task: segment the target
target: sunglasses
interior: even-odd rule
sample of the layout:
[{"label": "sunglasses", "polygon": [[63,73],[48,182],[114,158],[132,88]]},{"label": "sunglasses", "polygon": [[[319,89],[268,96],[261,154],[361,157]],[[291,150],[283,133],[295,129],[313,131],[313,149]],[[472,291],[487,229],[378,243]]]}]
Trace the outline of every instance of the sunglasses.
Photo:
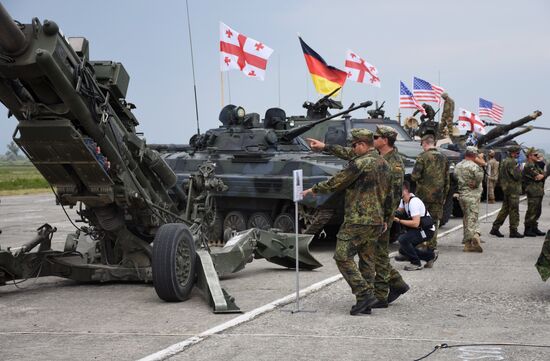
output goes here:
[{"label": "sunglasses", "polygon": [[353,149],[360,143],[362,142],[355,142],[351,144],[351,146]]},{"label": "sunglasses", "polygon": [[373,135],[374,140],[375,139],[378,139],[382,137],[383,136],[377,135]]}]

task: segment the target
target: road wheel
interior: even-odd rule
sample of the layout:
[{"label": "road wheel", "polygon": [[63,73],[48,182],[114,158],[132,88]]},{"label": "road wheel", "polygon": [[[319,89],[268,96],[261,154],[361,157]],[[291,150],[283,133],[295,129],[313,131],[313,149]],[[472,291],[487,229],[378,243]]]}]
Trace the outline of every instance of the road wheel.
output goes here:
[{"label": "road wheel", "polygon": [[271,218],[267,213],[261,212],[254,212],[249,218],[247,224],[247,228],[256,228],[264,230],[268,230],[273,227],[273,223]]},{"label": "road wheel", "polygon": [[279,229],[284,233],[294,233],[295,231],[295,224],[294,217],[291,215],[287,213],[280,213],[276,218],[273,223],[273,228]]},{"label": "road wheel", "polygon": [[226,216],[223,223],[223,227],[224,233],[229,227],[229,229],[234,230],[238,232],[242,231],[246,229],[246,219],[245,214],[239,211],[230,211]]},{"label": "road wheel", "polygon": [[191,233],[185,224],[165,224],[159,228],[155,237],[153,245],[152,274],[154,287],[157,294],[163,301],[174,302],[183,301],[188,299],[196,279],[196,255],[194,241]]},{"label": "road wheel", "polygon": [[223,221],[222,223],[223,217],[220,212],[215,212],[213,220],[209,217],[203,221],[208,223],[208,227],[206,227],[206,238],[209,244],[215,245],[221,243],[223,239]]}]

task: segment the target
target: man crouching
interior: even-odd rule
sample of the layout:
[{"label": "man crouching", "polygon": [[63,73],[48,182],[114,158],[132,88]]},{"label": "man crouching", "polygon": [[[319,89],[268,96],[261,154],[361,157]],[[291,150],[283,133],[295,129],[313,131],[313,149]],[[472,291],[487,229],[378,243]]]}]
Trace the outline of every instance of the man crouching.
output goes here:
[{"label": "man crouching", "polygon": [[[332,153],[347,154],[350,160],[347,166],[328,180],[317,184],[303,192],[304,197],[309,194],[326,193],[345,191],[345,210],[344,221],[337,235],[337,240],[334,258],[340,271],[356,296],[357,302],[350,310],[350,315],[357,315],[363,313],[370,313],[371,307],[378,301],[373,292],[373,287],[375,272],[375,243],[387,226],[387,221],[392,214],[391,202],[390,176],[388,163],[380,156],[373,146],[373,133],[366,129],[355,129],[351,130],[352,140],[351,149],[335,145],[328,145],[313,139],[308,139],[313,150]],[[354,256],[359,254],[359,266],[355,263]]]}]

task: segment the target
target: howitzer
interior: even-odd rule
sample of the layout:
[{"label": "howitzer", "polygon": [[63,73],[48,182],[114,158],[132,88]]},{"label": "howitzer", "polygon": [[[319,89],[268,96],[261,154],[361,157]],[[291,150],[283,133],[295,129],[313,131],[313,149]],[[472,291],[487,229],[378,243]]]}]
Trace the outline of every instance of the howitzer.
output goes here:
[{"label": "howitzer", "polygon": [[482,148],[489,149],[499,146],[507,142],[516,137],[527,133],[534,129],[533,128],[532,126],[527,126],[526,128],[500,138],[494,139],[494,140],[490,142],[485,144]]},{"label": "howitzer", "polygon": [[[129,77],[121,63],[89,60],[88,40],[81,38],[64,39],[54,21],[33,19],[31,24],[16,24],[0,3],[0,100],[19,121],[13,138],[52,187],[58,203],[63,207],[79,206],[80,226],[74,234],[68,235],[63,252],[52,250],[50,246],[55,229],[48,225],[41,226],[33,240],[16,249],[0,250],[0,284],[25,278],[54,275],[80,281],[152,281],[158,296],[167,301],[181,301],[188,298],[192,288],[197,285],[214,308],[214,312],[239,312],[233,299],[221,288],[216,267],[226,270],[240,270],[244,264],[231,250],[246,245],[256,257],[285,265],[296,261],[289,251],[288,235],[252,231],[231,243],[213,260],[206,238],[216,210],[210,193],[227,191],[226,185],[214,176],[214,164],[206,162],[197,167],[184,188],[177,184],[176,175],[157,151],[152,150],[134,129],[139,124],[132,112],[134,106],[125,100]],[[302,236],[300,242],[303,258],[301,266],[311,269],[321,266],[306,250],[312,236]]]},{"label": "howitzer", "polygon": [[492,129],[486,134],[478,137],[478,147],[482,147],[489,142],[507,133],[511,130],[524,125],[529,122],[537,118],[543,114],[538,110],[527,116],[515,121],[508,124],[498,126]]}]

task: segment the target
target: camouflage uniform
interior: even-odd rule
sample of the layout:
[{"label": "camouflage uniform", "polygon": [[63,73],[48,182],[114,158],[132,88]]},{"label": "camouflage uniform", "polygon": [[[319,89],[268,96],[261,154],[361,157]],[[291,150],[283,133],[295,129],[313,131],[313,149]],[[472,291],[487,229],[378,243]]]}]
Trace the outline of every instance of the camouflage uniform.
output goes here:
[{"label": "camouflage uniform", "polygon": [[488,200],[490,201],[494,201],[495,199],[494,191],[498,180],[499,168],[499,163],[496,159],[492,158],[488,161]]},{"label": "camouflage uniform", "polygon": [[519,224],[519,197],[521,193],[522,185],[521,186],[522,174],[516,159],[510,156],[501,162],[499,172],[499,179],[503,194],[503,200],[502,207],[495,220],[493,223],[493,229],[498,229],[509,215],[510,232],[516,232]]},{"label": "camouflage uniform", "polygon": [[535,162],[526,162],[523,172],[523,179],[527,196],[528,207],[525,214],[524,225],[526,229],[538,229],[538,220],[541,214],[542,200],[544,193],[544,178],[541,180],[535,180],[535,177],[540,174],[545,175],[544,170],[539,167]]},{"label": "camouflage uniform", "polygon": [[442,93],[442,97],[444,100],[444,104],[440,122],[438,134],[440,139],[447,137],[445,136],[451,137],[453,130],[453,121],[455,104],[453,99],[449,97],[446,93]]},{"label": "camouflage uniform", "polygon": [[[389,167],[387,162],[373,149],[366,154],[353,157],[345,168],[326,181],[319,183],[312,187],[313,193],[329,193],[345,190],[345,208],[344,221],[337,235],[337,243],[334,258],[340,271],[359,301],[372,293],[375,270],[374,261],[375,243],[382,233],[384,224],[391,217],[391,191],[389,181]],[[368,137],[372,138],[372,132],[365,129],[354,129],[351,136],[356,139]],[[334,151],[349,155],[351,149],[337,146],[328,146],[325,151]],[[355,262],[354,257],[359,254],[359,268]]]},{"label": "camouflage uniform", "polygon": [[459,202],[464,214],[463,217],[463,234],[464,232],[463,243],[466,244],[472,241],[481,235],[479,225],[479,207],[482,190],[482,183],[484,175],[482,168],[473,161],[465,159],[456,165],[455,172],[458,182]]},{"label": "camouflage uniform", "polygon": [[434,221],[436,230],[433,236],[428,243],[428,247],[434,249],[437,247],[437,230],[441,219],[443,215],[443,206],[446,200],[450,185],[449,170],[449,162],[446,156],[434,147],[420,154],[417,158],[410,178],[417,183],[415,193],[424,203]]},{"label": "camouflage uniform", "polygon": [[547,232],[546,236],[541,252],[537,261],[535,265],[543,281],[546,281],[550,276],[550,232]]}]

